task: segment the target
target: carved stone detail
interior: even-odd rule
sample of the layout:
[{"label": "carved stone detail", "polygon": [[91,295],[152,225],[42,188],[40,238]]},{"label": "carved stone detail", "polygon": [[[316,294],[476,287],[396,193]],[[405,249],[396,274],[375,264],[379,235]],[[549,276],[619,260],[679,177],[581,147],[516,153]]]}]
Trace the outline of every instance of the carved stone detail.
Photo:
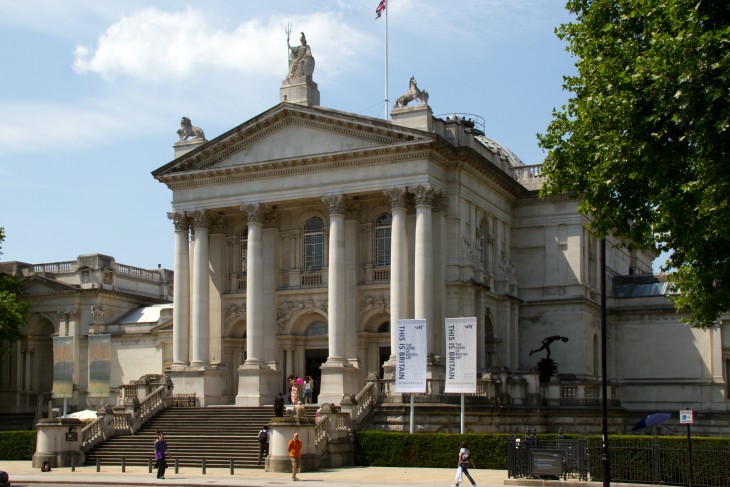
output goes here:
[{"label": "carved stone detail", "polygon": [[210,217],[210,234],[225,234],[226,220],[223,214],[219,212],[219,213],[215,214]]},{"label": "carved stone detail", "polygon": [[263,224],[266,220],[266,207],[259,203],[249,203],[241,205],[240,209],[247,215],[248,223],[259,223]]},{"label": "carved stone detail", "polygon": [[226,309],[225,314],[224,321],[228,322],[240,316],[245,316],[246,311],[246,307],[245,303],[233,303]]},{"label": "carved stone detail", "polygon": [[435,198],[438,192],[431,186],[418,185],[413,191],[415,196],[415,200],[416,206],[432,206]]},{"label": "carved stone detail", "polygon": [[379,296],[367,295],[362,299],[360,307],[360,316],[361,318],[367,314],[375,310],[380,311],[384,313],[389,312],[390,306],[390,300],[389,296]]},{"label": "carved stone detail", "polygon": [[407,188],[392,188],[384,190],[385,195],[389,200],[392,208],[407,208],[409,204],[411,195],[407,190]]},{"label": "carved stone detail", "polygon": [[186,212],[179,211],[177,212],[168,212],[167,215],[169,219],[173,222],[176,231],[187,231],[189,228],[189,218]]},{"label": "carved stone detail", "polygon": [[329,209],[330,215],[344,215],[346,212],[346,200],[344,194],[337,194],[335,195],[330,195],[322,197],[322,201],[327,204]]},{"label": "carved stone detail", "polygon": [[193,228],[201,228],[206,229],[210,227],[211,222],[211,218],[206,210],[197,210],[192,213]]},{"label": "carved stone detail", "polygon": [[288,301],[280,303],[277,309],[277,322],[279,333],[291,332],[291,318],[294,313],[300,310],[306,309],[312,311],[319,311],[324,314],[327,314],[328,306],[326,300],[316,300],[306,299],[308,300]]}]

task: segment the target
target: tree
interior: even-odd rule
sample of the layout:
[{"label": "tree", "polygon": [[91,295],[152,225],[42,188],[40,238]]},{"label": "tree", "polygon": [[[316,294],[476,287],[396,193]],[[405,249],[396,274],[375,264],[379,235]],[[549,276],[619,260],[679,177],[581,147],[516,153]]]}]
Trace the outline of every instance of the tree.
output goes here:
[{"label": "tree", "polygon": [[[17,340],[21,335],[21,329],[25,322],[30,303],[20,298],[20,280],[17,276],[0,275],[0,343],[4,342]],[[4,227],[0,227],[0,250],[5,239]]]},{"label": "tree", "polygon": [[613,233],[627,248],[653,248],[672,252],[661,270],[673,270],[668,279],[679,293],[671,297],[678,311],[688,314],[684,321],[703,328],[716,325],[718,316],[730,308],[730,162],[728,158],[730,115],[730,3],[723,0],[570,0],[565,7],[576,16],[573,22],[558,26],[556,33],[576,59],[577,75],[564,77],[564,89],[572,93],[567,104],[555,112],[545,134],[538,134],[539,145],[549,151],[543,169],[546,180],[542,194],[568,193],[581,199],[580,210],[592,216],[591,230],[600,238]]}]

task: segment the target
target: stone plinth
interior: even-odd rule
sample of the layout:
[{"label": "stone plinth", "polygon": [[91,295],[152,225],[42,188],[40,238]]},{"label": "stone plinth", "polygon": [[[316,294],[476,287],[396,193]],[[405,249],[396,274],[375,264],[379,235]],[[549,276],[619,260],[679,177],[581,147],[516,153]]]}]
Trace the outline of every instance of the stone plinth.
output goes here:
[{"label": "stone plinth", "polygon": [[265,404],[272,404],[275,395],[279,377],[278,372],[268,367],[257,364],[244,364],[238,368],[238,394],[235,399],[235,405],[245,407],[256,407]]},{"label": "stone plinth", "polygon": [[196,137],[189,139],[185,140],[181,140],[173,144],[174,152],[174,158],[177,158],[197,148],[207,142],[206,140],[198,137]]},{"label": "stone plinth", "polygon": [[223,367],[197,366],[185,366],[181,367],[173,367],[165,371],[171,379],[174,385],[174,393],[178,394],[181,393],[190,394],[195,393],[198,404],[201,407],[212,405],[227,404],[223,399],[223,392],[225,387],[227,370]]},{"label": "stone plinth", "polygon": [[300,76],[289,79],[285,79],[282,83],[280,90],[280,101],[307,106],[320,106],[320,94],[317,85],[310,76]]},{"label": "stone plinth", "polygon": [[329,360],[320,367],[321,377],[320,391],[318,395],[318,402],[322,404],[329,403],[340,404],[345,394],[355,394],[359,391],[360,387],[356,387],[355,381],[357,380],[359,370],[344,362],[330,362]]},{"label": "stone plinth", "polygon": [[293,437],[294,433],[298,433],[302,442],[301,459],[301,472],[314,471],[319,470],[319,461],[316,455],[315,432],[315,426],[307,418],[285,417],[274,417],[269,424],[270,434],[270,447],[268,456],[265,463],[266,471],[273,472],[291,472],[291,460],[289,459],[288,444]]},{"label": "stone plinth", "polygon": [[45,419],[36,424],[37,434],[36,451],[32,458],[32,467],[41,468],[44,462],[48,462],[51,468],[68,467],[83,464],[85,457],[81,449],[82,438],[81,431],[86,424],[79,419],[65,418]]},{"label": "stone plinth", "polygon": [[429,132],[433,132],[433,116],[431,108],[425,104],[420,104],[411,107],[407,106],[402,108],[398,108],[394,107],[391,112],[391,119],[393,124],[401,126],[425,131]]}]

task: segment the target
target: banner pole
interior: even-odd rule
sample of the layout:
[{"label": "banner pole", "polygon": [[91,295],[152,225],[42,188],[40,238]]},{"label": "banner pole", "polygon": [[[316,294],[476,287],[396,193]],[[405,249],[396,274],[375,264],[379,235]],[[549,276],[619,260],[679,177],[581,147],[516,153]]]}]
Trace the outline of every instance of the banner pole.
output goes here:
[{"label": "banner pole", "polygon": [[389,5],[386,5],[385,12],[385,89],[384,110],[385,108],[384,116],[385,120],[389,120],[389,114],[388,85],[388,11],[390,10]]},{"label": "banner pole", "polygon": [[414,433],[414,396],[412,393],[410,396],[410,434]]},{"label": "banner pole", "polygon": [[465,415],[465,397],[464,393],[461,393],[461,404],[460,425],[460,433],[464,435]]}]

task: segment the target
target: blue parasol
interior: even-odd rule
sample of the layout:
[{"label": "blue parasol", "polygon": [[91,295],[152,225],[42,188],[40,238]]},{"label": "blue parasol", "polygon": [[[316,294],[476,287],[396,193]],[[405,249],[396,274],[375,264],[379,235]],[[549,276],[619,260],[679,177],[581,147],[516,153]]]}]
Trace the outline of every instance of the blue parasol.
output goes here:
[{"label": "blue parasol", "polygon": [[632,427],[632,431],[648,428],[655,426],[667,420],[672,416],[668,413],[654,413],[650,414],[638,422]]}]

